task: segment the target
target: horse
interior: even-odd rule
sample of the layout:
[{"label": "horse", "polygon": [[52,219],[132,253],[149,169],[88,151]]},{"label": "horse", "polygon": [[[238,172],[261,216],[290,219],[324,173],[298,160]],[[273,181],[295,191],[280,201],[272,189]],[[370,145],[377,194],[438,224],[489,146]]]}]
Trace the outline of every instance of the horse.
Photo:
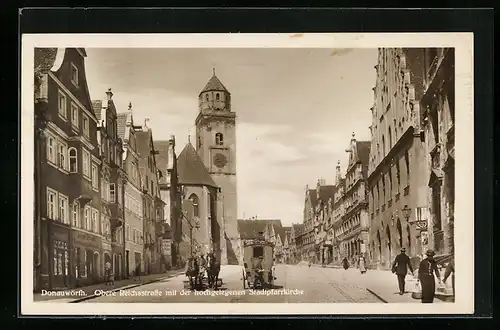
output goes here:
[{"label": "horse", "polygon": [[218,278],[220,271],[221,266],[219,261],[217,261],[214,255],[209,255],[207,258],[207,271],[208,283],[208,287],[211,288],[217,289],[218,279]]},{"label": "horse", "polygon": [[192,257],[188,259],[188,266],[186,271],[186,275],[189,279],[190,286],[191,290],[195,289],[199,282],[198,277],[199,279],[199,276],[200,268],[196,259]]}]

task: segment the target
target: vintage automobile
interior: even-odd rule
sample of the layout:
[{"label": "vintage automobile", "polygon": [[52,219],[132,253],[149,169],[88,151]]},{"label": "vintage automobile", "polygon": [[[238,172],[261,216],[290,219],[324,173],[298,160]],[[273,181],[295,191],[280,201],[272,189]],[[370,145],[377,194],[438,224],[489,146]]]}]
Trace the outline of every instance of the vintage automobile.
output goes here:
[{"label": "vintage automobile", "polygon": [[273,243],[268,241],[263,238],[259,238],[252,240],[244,241],[243,258],[243,267],[242,272],[243,288],[261,289],[272,288],[274,284],[274,280],[276,279],[274,269],[274,247]]}]

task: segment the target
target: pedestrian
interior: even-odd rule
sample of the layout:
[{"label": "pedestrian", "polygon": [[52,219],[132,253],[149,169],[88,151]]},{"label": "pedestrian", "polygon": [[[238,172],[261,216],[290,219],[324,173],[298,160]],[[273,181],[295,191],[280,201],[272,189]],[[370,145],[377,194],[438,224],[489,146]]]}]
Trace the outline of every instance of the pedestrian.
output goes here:
[{"label": "pedestrian", "polygon": [[366,273],[365,259],[364,256],[361,255],[359,258],[358,263],[358,267],[361,273],[362,274]]},{"label": "pedestrian", "polygon": [[111,283],[112,284],[114,284],[114,276],[112,275],[111,264],[108,260],[105,264],[105,270],[106,282],[105,284],[107,285]]},{"label": "pedestrian", "polygon": [[137,263],[135,270],[135,274],[134,281],[136,280],[140,280],[140,276],[141,268],[140,263]]},{"label": "pedestrian", "polygon": [[452,281],[452,290],[453,298],[455,295],[455,276],[454,259],[452,259],[448,264],[445,270],[444,276],[443,278],[443,282],[444,284],[450,275],[451,275]]},{"label": "pedestrian", "polygon": [[399,293],[402,296],[405,292],[405,276],[406,278],[408,268],[413,275],[413,269],[411,264],[410,259],[406,254],[406,249],[402,248],[400,254],[396,256],[395,260],[392,266],[392,272],[396,274],[398,279]]},{"label": "pedestrian", "polygon": [[347,257],[344,257],[343,262],[343,267],[346,271],[349,267],[349,263]]},{"label": "pedestrian", "polygon": [[426,253],[426,258],[420,262],[418,274],[422,289],[422,303],[433,303],[434,298],[435,294],[435,279],[434,274],[438,279],[441,284],[440,275],[436,262],[434,259],[435,252],[432,250],[428,250]]}]

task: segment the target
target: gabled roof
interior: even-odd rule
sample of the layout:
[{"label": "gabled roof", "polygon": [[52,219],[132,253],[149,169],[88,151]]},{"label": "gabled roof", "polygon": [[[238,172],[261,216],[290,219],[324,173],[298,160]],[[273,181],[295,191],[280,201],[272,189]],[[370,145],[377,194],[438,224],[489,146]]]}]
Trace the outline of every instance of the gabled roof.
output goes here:
[{"label": "gabled roof", "polygon": [[370,141],[357,141],[356,143],[357,155],[357,160],[361,162],[363,171],[363,174],[366,179],[367,176],[368,168],[371,143]]},{"label": "gabled roof", "polygon": [[[239,219],[237,221],[238,229],[241,239],[253,239],[257,238],[260,232],[265,232],[267,226],[277,224],[282,228],[281,224],[281,220],[245,220]],[[277,230],[275,225],[275,231],[278,235]]]},{"label": "gabled roof", "polygon": [[118,113],[117,116],[117,130],[118,138],[119,136],[122,140],[123,141],[125,136],[126,128],[127,117],[127,113]]},{"label": "gabled roof", "polygon": [[97,118],[99,122],[102,120],[104,119],[102,118],[101,117],[102,105],[102,101],[100,100],[92,100],[92,107]]},{"label": "gabled roof", "polygon": [[309,196],[311,203],[311,207],[314,208],[316,207],[317,201],[317,194],[316,189],[309,189],[307,192]]},{"label": "gabled roof", "polygon": [[179,184],[186,185],[201,185],[205,186],[218,187],[213,180],[198,154],[190,142],[189,142],[177,158],[177,164],[178,180]]},{"label": "gabled roof", "polygon": [[276,235],[280,237],[282,243],[286,242],[285,241],[285,231],[283,226],[282,225],[281,220],[266,220],[269,221],[268,224],[269,227],[273,227]]},{"label": "gabled roof", "polygon": [[160,177],[159,184],[167,184],[167,168],[169,164],[169,163],[173,161],[168,159],[168,152],[170,143],[171,142],[162,140],[163,141],[154,141],[155,150],[158,152],[155,156],[155,159],[157,167],[161,172],[162,176]]},{"label": "gabled roof", "polygon": [[146,131],[135,131],[137,151],[139,154],[141,158],[146,157],[150,154],[150,144],[149,144],[151,137],[152,133],[149,129]]},{"label": "gabled roof", "polygon": [[211,91],[221,91],[229,93],[229,92],[219,79],[215,76],[215,72],[214,74],[200,93],[200,94],[204,92]]},{"label": "gabled roof", "polygon": [[333,198],[336,191],[337,190],[337,186],[333,185],[325,185],[319,187],[319,194],[320,200],[327,203],[330,197]]}]

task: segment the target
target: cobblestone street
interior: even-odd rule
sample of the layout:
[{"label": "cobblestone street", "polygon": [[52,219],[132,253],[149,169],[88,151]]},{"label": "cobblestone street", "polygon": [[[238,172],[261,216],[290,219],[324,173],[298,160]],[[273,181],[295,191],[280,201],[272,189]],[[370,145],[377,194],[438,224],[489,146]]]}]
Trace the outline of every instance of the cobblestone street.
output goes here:
[{"label": "cobblestone street", "polygon": [[[195,302],[218,303],[231,302],[254,303],[277,303],[281,302],[296,303],[369,303],[382,302],[378,297],[367,290],[359,276],[355,276],[356,269],[346,271],[338,269],[314,267],[309,268],[305,265],[277,265],[276,270],[275,293],[282,289],[301,291],[300,294],[280,294],[258,295],[248,289],[243,292],[243,284],[241,278],[241,266],[224,266],[220,275],[224,283],[217,294],[212,295],[209,291],[192,292],[182,296],[181,291],[186,293],[190,290],[184,290],[186,278],[182,275],[177,276],[161,281],[128,289],[126,295],[121,295],[119,291],[112,295],[103,296],[83,301],[89,303],[105,302],[154,303],[184,302],[189,303]],[[149,296],[140,296],[146,292],[153,294]],[[155,295],[155,292],[163,292],[161,296]],[[174,295],[165,295],[169,291]]]}]

